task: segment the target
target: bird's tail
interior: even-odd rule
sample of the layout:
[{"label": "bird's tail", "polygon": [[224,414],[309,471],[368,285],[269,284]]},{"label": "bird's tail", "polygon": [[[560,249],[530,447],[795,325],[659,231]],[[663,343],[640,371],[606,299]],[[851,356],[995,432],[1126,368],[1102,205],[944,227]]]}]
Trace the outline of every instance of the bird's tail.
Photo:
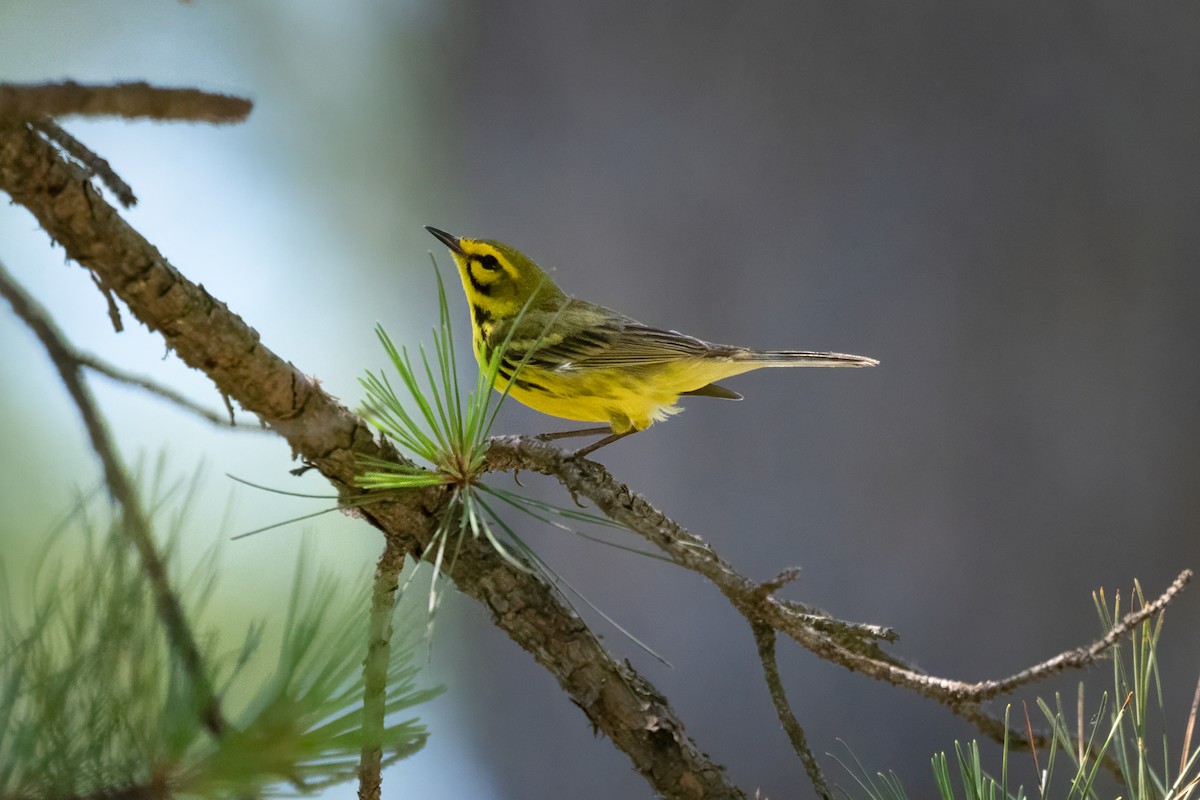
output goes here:
[{"label": "bird's tail", "polygon": [[875,359],[857,355],[829,352],[803,351],[767,351],[745,350],[735,356],[735,360],[743,360],[753,362],[762,367],[873,367],[880,363]]}]

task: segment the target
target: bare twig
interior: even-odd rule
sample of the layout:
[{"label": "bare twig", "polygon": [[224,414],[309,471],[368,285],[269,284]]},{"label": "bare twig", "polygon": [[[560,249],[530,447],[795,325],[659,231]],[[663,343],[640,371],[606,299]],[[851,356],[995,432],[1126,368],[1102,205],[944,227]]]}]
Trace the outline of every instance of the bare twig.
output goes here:
[{"label": "bare twig", "polygon": [[[59,343],[61,347],[60,357],[65,361],[98,373],[112,380],[142,389],[182,408],[217,426],[250,431],[261,431],[266,430],[259,425],[241,424],[234,421],[232,409],[227,396],[223,396],[228,413],[227,417],[204,407],[175,390],[161,385],[148,378],[127,372],[105,362],[93,355],[79,351],[60,337]],[[109,297],[110,308],[116,308]]]},{"label": "bare twig", "polygon": [[[0,123],[0,188],[29,210],[70,257],[98,275],[145,326],[161,333],[170,350],[214,381],[216,386],[286,439],[295,454],[324,475],[346,495],[359,494],[353,487],[360,455],[395,457],[375,440],[367,424],[325,392],[317,382],[261,344],[256,332],[224,305],[179,273],[92,188],[85,173],[24,125]],[[670,798],[741,798],[746,797],[690,739],[665,698],[631,668],[616,661],[546,584],[509,566],[483,542],[465,542],[452,576],[459,589],[488,607],[495,623],[545,667],[595,726],[620,748],[660,795]],[[423,548],[436,528],[435,512],[444,501],[444,490],[407,491],[401,498],[360,509],[368,523]]]},{"label": "bare twig", "polygon": [[381,800],[382,747],[393,615],[398,597],[398,579],[408,552],[409,543],[388,535],[385,539],[385,548],[379,559],[373,584],[367,655],[364,663],[363,744],[358,772],[359,783],[358,796],[361,800]]},{"label": "bare twig", "polygon": [[805,733],[792,711],[787,699],[778,670],[776,659],[776,632],[764,624],[751,624],[768,689],[780,721],[795,751],[800,759],[817,795],[824,800],[830,800],[833,796],[815,756],[808,745]]},{"label": "bare twig", "polygon": [[32,121],[67,115],[112,116],[166,120],[187,120],[220,124],[238,122],[244,119],[252,109],[251,101],[238,97],[186,88],[163,88],[140,82],[105,85],[84,85],[69,81],[61,83],[33,84],[0,84],[0,117],[12,120]]},{"label": "bare twig", "polygon": [[47,117],[33,122],[34,127],[60,146],[94,176],[99,178],[125,208],[132,208],[138,201],[132,189],[115,171],[107,161],[85,146],[51,119]]},{"label": "bare twig", "polygon": [[224,415],[206,408],[173,389],[161,385],[148,378],[131,374],[86,353],[72,352],[71,357],[81,365],[115,381],[137,387],[168,401],[220,427],[251,431],[260,431],[264,430],[261,426],[234,422],[231,413]]},{"label": "bare twig", "polygon": [[227,413],[229,425],[234,427],[238,426],[236,419],[232,401],[229,395],[225,393],[220,393]]},{"label": "bare twig", "polygon": [[1012,691],[1017,687],[1040,680],[1052,674],[1071,668],[1081,668],[1091,665],[1113,647],[1132,629],[1147,619],[1163,610],[1185,587],[1193,578],[1193,570],[1185,569],[1176,578],[1163,594],[1153,601],[1127,614],[1103,637],[1087,645],[1067,651],[1004,679],[976,684],[970,689],[978,699],[983,700]]},{"label": "bare twig", "polygon": [[755,591],[756,595],[764,599],[774,594],[790,583],[796,580],[800,574],[800,569],[797,567],[790,567],[781,572],[773,578],[760,584]]},{"label": "bare twig", "polygon": [[107,304],[109,317],[115,332],[120,334],[123,330],[123,324],[118,306],[112,292],[100,282],[99,278],[93,273],[89,273],[93,282],[104,297]]},{"label": "bare twig", "polygon": [[8,300],[14,311],[41,341],[81,414],[93,447],[101,461],[110,493],[122,509],[124,524],[121,529],[127,533],[139,554],[144,572],[152,588],[158,610],[173,648],[192,682],[198,698],[200,718],[213,735],[219,736],[224,732],[226,725],[194,637],[177,596],[171,587],[165,564],[154,543],[149,523],[89,391],[80,374],[80,366],[46,312],[16,284],[0,263],[0,294]]}]

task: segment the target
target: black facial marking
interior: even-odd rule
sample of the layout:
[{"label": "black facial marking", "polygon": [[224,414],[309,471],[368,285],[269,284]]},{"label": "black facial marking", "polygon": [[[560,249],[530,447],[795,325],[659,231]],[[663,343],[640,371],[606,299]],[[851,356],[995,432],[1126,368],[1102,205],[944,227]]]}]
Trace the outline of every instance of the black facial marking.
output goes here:
[{"label": "black facial marking", "polygon": [[501,269],[498,259],[493,254],[487,254],[478,258],[478,261],[483,268],[490,271],[497,271]]},{"label": "black facial marking", "polygon": [[491,296],[492,292],[492,286],[481,282],[477,279],[469,264],[466,273],[472,286],[475,291],[484,296]]}]

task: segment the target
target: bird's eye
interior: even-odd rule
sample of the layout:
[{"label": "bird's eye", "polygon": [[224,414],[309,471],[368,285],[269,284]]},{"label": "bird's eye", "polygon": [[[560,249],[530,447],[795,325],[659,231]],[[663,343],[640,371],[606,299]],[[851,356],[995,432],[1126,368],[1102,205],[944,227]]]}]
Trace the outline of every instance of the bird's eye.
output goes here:
[{"label": "bird's eye", "polygon": [[500,265],[498,260],[493,254],[488,254],[479,258],[479,262],[483,268],[492,271],[496,271],[500,269]]}]

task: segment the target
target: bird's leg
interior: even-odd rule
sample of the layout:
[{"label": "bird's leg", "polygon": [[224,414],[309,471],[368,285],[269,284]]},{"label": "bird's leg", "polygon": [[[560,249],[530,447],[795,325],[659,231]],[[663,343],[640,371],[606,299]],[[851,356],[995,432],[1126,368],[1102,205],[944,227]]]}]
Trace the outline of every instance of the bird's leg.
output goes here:
[{"label": "bird's leg", "polygon": [[540,441],[551,441],[559,439],[590,435],[611,434],[594,443],[580,449],[573,454],[574,457],[582,457],[588,455],[601,448],[631,434],[636,433],[638,429],[632,428],[620,433],[613,433],[610,425],[591,428],[541,434],[533,437]]},{"label": "bird's leg", "polygon": [[565,438],[611,433],[611,426],[600,426],[597,427],[567,431],[545,433],[533,437],[540,441],[550,441]]},{"label": "bird's leg", "polygon": [[584,457],[603,447],[639,431],[635,427],[621,433],[614,433],[602,439],[575,452],[572,457]]}]

